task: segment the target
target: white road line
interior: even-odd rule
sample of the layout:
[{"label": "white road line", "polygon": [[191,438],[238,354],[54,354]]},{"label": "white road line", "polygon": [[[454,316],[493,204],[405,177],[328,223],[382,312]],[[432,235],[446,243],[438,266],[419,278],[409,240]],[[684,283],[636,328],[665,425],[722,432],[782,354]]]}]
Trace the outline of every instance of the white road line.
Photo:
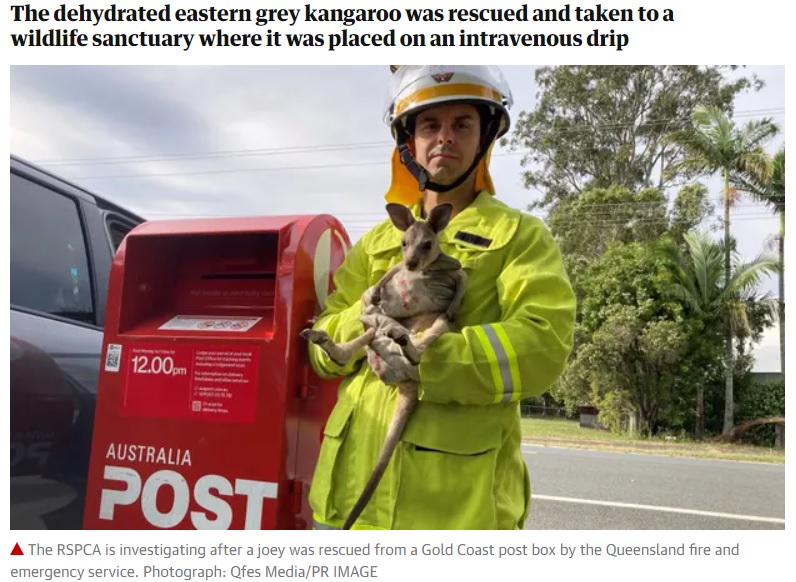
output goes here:
[{"label": "white road line", "polygon": [[670,507],[645,505],[627,503],[582,499],[533,494],[532,499],[560,502],[623,508],[664,512],[720,518],[781,524],[786,524],[784,519],[766,517],[742,515]]}]

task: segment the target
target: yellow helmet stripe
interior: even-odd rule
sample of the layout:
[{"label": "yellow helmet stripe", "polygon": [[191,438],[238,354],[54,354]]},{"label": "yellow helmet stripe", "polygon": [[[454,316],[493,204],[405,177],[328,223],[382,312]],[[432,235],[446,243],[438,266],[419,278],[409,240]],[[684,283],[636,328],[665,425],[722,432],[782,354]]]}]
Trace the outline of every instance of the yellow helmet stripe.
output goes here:
[{"label": "yellow helmet stripe", "polygon": [[500,93],[490,88],[478,85],[466,83],[454,83],[449,85],[443,85],[427,87],[418,90],[412,94],[396,103],[395,112],[396,117],[400,115],[405,111],[410,108],[435,98],[448,97],[477,98],[484,98],[498,103],[502,102]]}]

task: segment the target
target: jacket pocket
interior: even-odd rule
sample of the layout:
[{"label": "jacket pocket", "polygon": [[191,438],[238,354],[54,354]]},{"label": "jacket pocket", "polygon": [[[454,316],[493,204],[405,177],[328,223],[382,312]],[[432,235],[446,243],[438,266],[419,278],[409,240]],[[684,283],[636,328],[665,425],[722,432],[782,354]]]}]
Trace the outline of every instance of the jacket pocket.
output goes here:
[{"label": "jacket pocket", "polygon": [[497,457],[500,444],[500,424],[478,407],[443,407],[423,402],[417,409],[407,428],[401,446],[396,503],[393,520],[393,529],[466,529],[473,530],[497,528],[495,485]]},{"label": "jacket pocket", "polygon": [[338,402],[330,415],[323,432],[324,436],[321,446],[309,494],[309,503],[315,513],[324,521],[343,519],[344,516],[341,511],[345,498],[346,473],[343,460],[340,453],[350,422],[353,409],[352,405],[342,402]]}]

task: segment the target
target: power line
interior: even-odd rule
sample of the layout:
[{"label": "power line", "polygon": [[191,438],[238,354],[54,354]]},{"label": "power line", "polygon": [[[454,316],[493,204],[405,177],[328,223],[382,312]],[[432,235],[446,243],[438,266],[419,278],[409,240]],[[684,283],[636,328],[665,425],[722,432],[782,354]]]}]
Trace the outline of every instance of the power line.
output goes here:
[{"label": "power line", "polygon": [[[550,219],[549,215],[535,214],[529,214],[548,223],[563,227],[585,225],[611,225],[624,226],[630,224],[669,224],[679,222],[671,216],[651,217],[629,217],[622,219],[614,219],[605,215],[579,219]],[[202,218],[206,217],[219,218],[224,217],[228,218],[242,216],[238,214],[198,214],[176,213],[145,213],[151,218],[177,218],[181,217]],[[347,225],[369,227],[387,219],[383,216],[375,217],[371,219],[347,219],[333,212],[322,213],[331,214]],[[738,222],[758,221],[768,219],[775,219],[772,214],[750,214],[735,215],[731,216],[731,224]],[[715,221],[723,224],[723,217],[712,215],[703,218],[703,221]],[[256,213],[251,215],[257,217]]]},{"label": "power line", "polygon": [[215,152],[172,154],[166,154],[159,156],[137,156],[51,161],[34,162],[47,167],[120,164],[162,162],[214,158],[243,157],[327,152],[374,148],[395,145],[391,142],[362,142],[362,143],[285,147],[258,149],[231,150]]},{"label": "power line", "polygon": [[[140,179],[194,175],[230,174],[247,173],[262,173],[288,171],[310,171],[351,167],[378,166],[388,166],[392,160],[375,160],[377,161],[344,163],[313,165],[302,165],[266,168],[250,168],[215,170],[204,170],[137,174],[80,176],[69,178],[73,180],[103,180],[126,179]],[[491,158],[518,155],[524,155],[528,152],[499,152],[492,154]]]},{"label": "power line", "polygon": [[[622,207],[637,208],[656,207],[665,205],[669,202],[668,200],[656,201],[634,201],[612,202],[582,202],[574,199],[572,206],[566,207],[569,209],[580,209],[593,207],[597,208],[612,207]],[[734,202],[733,207],[745,206],[756,206],[761,203],[749,201]],[[723,196],[718,196],[706,198],[705,201],[710,202],[724,202]],[[785,195],[774,195],[778,197]]]},{"label": "power line", "polygon": [[[303,153],[319,153],[394,146],[394,142],[386,141],[342,144],[312,145],[271,148],[263,148],[152,155],[89,158],[60,160],[45,160],[33,161],[38,165],[53,167],[93,165],[174,162],[212,158],[223,158],[280,155]],[[623,122],[599,124],[579,124],[548,131],[552,135],[557,135],[581,132],[646,127],[660,125],[691,122],[689,117],[682,117],[637,122]],[[747,117],[764,115],[784,115],[785,108],[771,108],[735,112],[734,117]]]},{"label": "power line", "polygon": [[[589,211],[589,215],[600,214],[600,210],[605,206],[612,207],[620,207],[609,211],[613,216],[623,209],[636,210],[643,210],[645,205],[653,206],[653,209],[660,208],[661,211],[671,211],[666,205],[665,201],[660,203],[656,202],[638,202],[602,203],[598,202],[592,203],[585,203],[581,206],[589,206],[594,207],[597,211]],[[763,204],[764,203],[748,202],[737,202],[731,206],[731,211],[733,215],[742,214],[750,214],[746,212],[738,212],[738,210],[749,210],[753,214],[759,214],[769,216],[774,216],[773,212],[769,212]],[[354,219],[387,218],[385,214],[380,211],[364,212],[360,211],[348,212],[340,212],[328,211],[334,212],[335,216],[342,217],[353,217]],[[538,215],[543,215],[538,213],[522,211],[527,214]],[[707,199],[707,200],[708,201],[721,201],[721,198]],[[550,212],[546,212],[544,216],[550,215]]]},{"label": "power line", "polygon": [[[594,226],[606,226],[627,227],[635,225],[671,225],[672,221],[671,217],[664,216],[657,218],[647,217],[623,219],[610,219],[606,218],[558,220],[554,221],[557,226],[564,226],[568,227],[585,225]],[[348,228],[369,230],[374,225],[383,221],[387,218],[382,216],[369,221],[363,219],[355,220],[348,220],[335,213],[327,213],[333,215]],[[149,213],[148,216],[152,218],[175,218],[179,217],[194,218],[232,218],[240,215],[212,214],[193,215],[182,213]],[[759,215],[749,214],[733,218],[731,223],[738,222],[758,221],[762,218],[768,218],[772,216],[763,214]],[[704,218],[700,223],[711,223],[722,224],[724,219],[715,215]],[[550,217],[540,214],[529,214],[545,221]]]},{"label": "power line", "polygon": [[[588,217],[605,215],[612,216],[624,211],[639,210],[643,212],[648,205],[652,209],[660,208],[661,211],[670,212],[665,202],[636,202],[602,203],[598,202],[590,203],[581,203],[578,208],[593,207],[595,210],[588,210]],[[775,213],[765,210],[764,202],[736,202],[731,208],[731,217],[751,215],[765,217],[775,217]],[[380,212],[327,212],[343,220],[356,221],[378,221],[386,219],[385,215]],[[550,218],[550,213],[527,213],[542,218]],[[720,202],[724,200],[720,197],[706,199],[712,202]],[[182,216],[183,214],[161,214],[157,216]],[[564,218],[565,214],[557,220],[572,220]],[[590,218],[583,218],[583,222],[588,222]],[[603,211],[606,206],[612,208]]]},{"label": "power line", "polygon": [[75,181],[82,180],[102,180],[125,179],[143,179],[161,177],[169,177],[191,175],[237,174],[244,173],[262,173],[286,171],[313,171],[327,169],[332,169],[350,167],[357,167],[385,165],[390,161],[373,161],[369,162],[350,163],[326,165],[304,166],[290,166],[286,167],[213,170],[139,174],[114,175],[108,176],[83,176],[70,178]]},{"label": "power line", "polygon": [[[550,130],[545,132],[546,135],[564,135],[589,131],[617,130],[633,128],[639,130],[654,127],[672,125],[674,130],[677,126],[688,126],[691,122],[691,117],[683,117],[679,118],[675,118],[634,122],[622,122],[591,125],[586,125],[576,124]],[[760,110],[764,112],[768,111],[770,116],[777,116],[784,115],[784,108],[780,109]],[[755,117],[761,114],[755,112],[747,114],[740,114],[732,117]]]},{"label": "power line", "polygon": [[[579,227],[584,225],[593,226],[611,226],[628,228],[635,225],[652,225],[671,226],[671,221],[665,217],[660,219],[632,219],[621,221],[604,219],[606,220],[586,220],[556,221],[554,225],[562,227]],[[739,222],[759,221],[762,217],[749,216],[736,219],[731,221],[731,224]],[[700,223],[708,223],[723,224],[723,218],[715,217],[707,217]]]},{"label": "power line", "polygon": [[[304,166],[292,166],[265,168],[249,168],[237,169],[170,172],[139,174],[112,175],[106,176],[101,175],[72,177],[71,180],[103,180],[126,179],[143,179],[161,177],[169,177],[193,175],[229,174],[252,173],[262,173],[288,171],[311,171],[351,167],[384,166],[391,164],[390,160],[383,161],[376,161],[352,163],[341,163],[324,165]],[[500,152],[490,156],[493,158],[514,155],[523,155],[528,152]]]}]

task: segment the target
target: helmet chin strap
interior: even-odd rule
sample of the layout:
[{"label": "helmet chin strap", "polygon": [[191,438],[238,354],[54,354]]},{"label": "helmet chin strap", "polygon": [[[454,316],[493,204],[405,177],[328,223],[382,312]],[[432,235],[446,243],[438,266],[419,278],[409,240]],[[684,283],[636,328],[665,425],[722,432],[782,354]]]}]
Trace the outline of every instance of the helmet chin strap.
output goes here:
[{"label": "helmet chin strap", "polygon": [[429,190],[440,193],[445,193],[457,188],[465,182],[478,165],[497,135],[500,123],[500,116],[494,116],[487,126],[482,146],[469,168],[458,178],[450,184],[444,185],[432,181],[426,169],[419,164],[410,150],[408,144],[410,135],[402,125],[396,128],[397,136],[397,147],[401,161],[415,178],[421,191]]}]

